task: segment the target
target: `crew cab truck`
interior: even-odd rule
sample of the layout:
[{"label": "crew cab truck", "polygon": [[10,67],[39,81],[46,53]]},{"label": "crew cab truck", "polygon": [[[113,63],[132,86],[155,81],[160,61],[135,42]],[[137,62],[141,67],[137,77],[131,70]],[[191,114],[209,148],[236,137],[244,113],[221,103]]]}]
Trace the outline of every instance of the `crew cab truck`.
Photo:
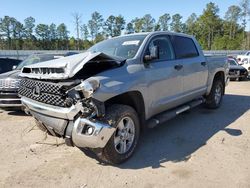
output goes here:
[{"label": "crew cab truck", "polygon": [[121,36],[101,42],[90,48],[87,52],[68,57],[24,67],[20,75],[22,78],[19,91],[22,103],[37,121],[38,126],[52,135],[64,138],[67,145],[90,150],[96,153],[101,160],[111,164],[119,164],[131,157],[135,150],[142,130],[155,127],[183,112],[202,103],[209,108],[214,109],[220,106],[228,79],[228,64],[225,57],[204,57],[202,50],[194,37],[188,35],[166,32],[153,32]]}]

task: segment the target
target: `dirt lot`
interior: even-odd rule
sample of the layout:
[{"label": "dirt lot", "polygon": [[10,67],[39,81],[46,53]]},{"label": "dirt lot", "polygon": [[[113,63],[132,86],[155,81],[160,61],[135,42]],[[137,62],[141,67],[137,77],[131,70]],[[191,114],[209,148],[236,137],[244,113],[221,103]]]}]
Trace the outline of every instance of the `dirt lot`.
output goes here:
[{"label": "dirt lot", "polygon": [[48,137],[34,127],[34,123],[31,117],[25,115],[19,112],[6,112],[0,113],[0,131],[1,135],[0,150],[0,187],[77,187],[81,188],[110,187],[142,187],[146,188],[159,187],[250,187],[250,82],[231,82],[227,88],[226,96],[225,96],[222,107],[216,111],[212,111],[199,107],[187,113],[183,114],[171,121],[143,135],[138,150],[132,159],[120,166],[116,167],[99,164],[95,159],[87,156],[77,148],[66,147],[61,140],[52,137]]}]

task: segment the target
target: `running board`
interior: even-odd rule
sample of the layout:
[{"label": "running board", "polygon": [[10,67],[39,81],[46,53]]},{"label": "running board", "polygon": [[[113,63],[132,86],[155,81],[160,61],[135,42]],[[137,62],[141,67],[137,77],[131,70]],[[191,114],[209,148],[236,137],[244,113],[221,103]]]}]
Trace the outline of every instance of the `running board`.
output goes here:
[{"label": "running board", "polygon": [[201,104],[205,102],[205,100],[204,98],[200,98],[187,103],[174,109],[170,110],[167,111],[159,114],[155,116],[147,121],[147,127],[149,128],[153,128],[171,119],[184,112]]}]

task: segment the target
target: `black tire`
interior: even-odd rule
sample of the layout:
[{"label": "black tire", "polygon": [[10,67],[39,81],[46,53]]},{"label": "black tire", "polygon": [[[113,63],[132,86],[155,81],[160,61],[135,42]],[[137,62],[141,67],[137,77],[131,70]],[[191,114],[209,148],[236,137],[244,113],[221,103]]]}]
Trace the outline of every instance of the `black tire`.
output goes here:
[{"label": "black tire", "polygon": [[[207,96],[206,97],[205,107],[209,108],[210,109],[216,109],[220,107],[224,93],[224,89],[225,89],[223,82],[221,79],[218,79],[214,80],[214,81],[209,95]],[[218,87],[220,91],[220,95],[219,100],[217,97],[216,99],[216,94],[218,98],[219,94],[218,89]]]},{"label": "black tire", "polygon": [[[96,153],[99,159],[103,162],[114,165],[119,164],[124,162],[132,156],[135,150],[139,140],[140,132],[140,126],[138,116],[136,111],[131,107],[126,105],[115,104],[107,108],[105,119],[108,122],[112,124],[110,125],[116,128],[117,128],[117,129],[110,139],[106,145],[101,151],[97,152]],[[134,125],[134,134],[133,141],[129,148],[127,152],[123,153],[122,154],[118,152],[116,147],[115,144],[115,136],[117,139],[118,124],[120,122],[126,118],[131,118],[129,119],[133,121]],[[127,144],[125,140],[126,146]]]}]

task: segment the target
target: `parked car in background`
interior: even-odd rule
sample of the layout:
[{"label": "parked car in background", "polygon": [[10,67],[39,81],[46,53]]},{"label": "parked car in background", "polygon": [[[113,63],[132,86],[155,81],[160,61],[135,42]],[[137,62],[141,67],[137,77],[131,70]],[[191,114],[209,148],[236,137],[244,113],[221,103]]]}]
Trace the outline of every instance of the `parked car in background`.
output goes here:
[{"label": "parked car in background", "polygon": [[229,76],[230,80],[236,80],[240,81],[245,80],[248,78],[248,70],[239,64],[235,58],[228,58],[229,68]]},{"label": "parked car in background", "polygon": [[10,71],[16,68],[21,61],[21,60],[14,59],[4,58],[0,58],[0,74]]},{"label": "parked car in background", "polygon": [[250,57],[247,57],[245,58],[240,61],[238,61],[239,64],[248,70],[249,74],[250,72]]},{"label": "parked car in background", "polygon": [[237,61],[243,62],[241,61],[245,60],[243,59],[250,58],[250,51],[247,51],[246,53],[242,55],[238,55],[237,57]]},{"label": "parked car in background", "polygon": [[17,69],[1,74],[0,75],[0,108],[4,108],[21,107],[21,101],[17,94],[17,93],[19,86],[19,82],[20,80],[18,76],[20,73],[21,69],[25,66],[26,66],[41,62],[55,59],[55,57],[58,58],[61,56],[56,56],[52,54],[35,54],[30,56],[19,64],[16,68]]},{"label": "parked car in background", "polygon": [[238,55],[237,58],[238,63],[248,70],[249,74],[250,72],[250,51],[247,52],[243,55]]}]

